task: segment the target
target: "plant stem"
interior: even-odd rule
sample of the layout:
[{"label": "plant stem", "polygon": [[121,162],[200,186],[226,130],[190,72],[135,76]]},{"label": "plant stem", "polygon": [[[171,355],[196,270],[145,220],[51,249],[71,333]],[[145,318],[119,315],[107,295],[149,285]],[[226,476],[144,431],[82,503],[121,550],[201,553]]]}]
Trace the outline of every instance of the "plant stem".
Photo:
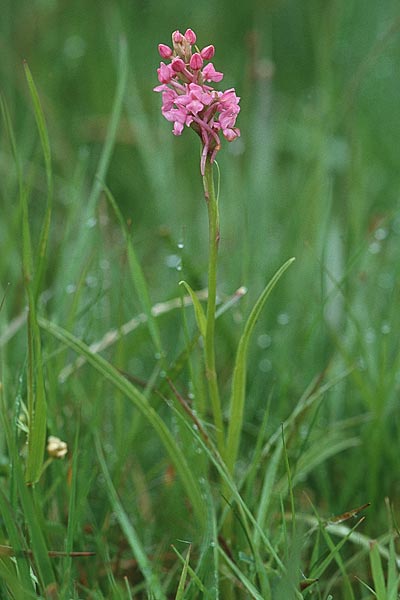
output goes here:
[{"label": "plant stem", "polygon": [[209,231],[208,288],[208,295],[206,321],[206,333],[204,343],[206,374],[217,440],[217,445],[221,456],[224,456],[224,448],[225,442],[223,420],[215,363],[215,321],[218,249],[220,236],[219,221],[218,200],[216,196],[213,177],[213,167],[208,158],[207,158],[203,180],[204,193],[208,211]]}]

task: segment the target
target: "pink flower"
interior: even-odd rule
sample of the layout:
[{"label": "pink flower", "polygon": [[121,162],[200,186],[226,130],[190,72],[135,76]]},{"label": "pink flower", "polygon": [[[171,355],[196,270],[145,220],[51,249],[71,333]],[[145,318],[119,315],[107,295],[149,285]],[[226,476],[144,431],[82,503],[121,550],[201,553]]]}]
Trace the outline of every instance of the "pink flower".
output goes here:
[{"label": "pink flower", "polygon": [[166,64],[161,62],[160,65],[159,69],[157,69],[158,76],[159,82],[165,84],[170,83],[171,80],[174,74],[170,65],[166,65]]},{"label": "pink flower", "polygon": [[239,103],[240,99],[232,88],[223,92],[216,90],[207,83],[221,81],[224,73],[216,71],[212,63],[208,63],[203,69],[204,61],[210,60],[214,55],[215,51],[214,46],[210,45],[205,47],[199,52],[192,53],[192,46],[196,41],[196,35],[191,29],[187,29],[184,35],[177,30],[172,34],[173,50],[165,44],[159,44],[158,49],[162,58],[171,60],[169,64],[161,63],[157,71],[160,84],[153,90],[162,93],[162,114],[169,121],[173,123],[173,135],[181,135],[185,126],[190,127],[200,136],[203,147],[201,157],[200,167],[202,175],[204,175],[207,156],[212,163],[221,147],[220,132],[230,142],[240,136],[240,131],[235,125],[237,116],[240,110]]},{"label": "pink flower", "polygon": [[221,72],[216,71],[212,63],[210,63],[202,70],[202,74],[205,81],[209,81],[210,82],[212,81],[217,82],[221,81],[223,77],[223,73]]}]

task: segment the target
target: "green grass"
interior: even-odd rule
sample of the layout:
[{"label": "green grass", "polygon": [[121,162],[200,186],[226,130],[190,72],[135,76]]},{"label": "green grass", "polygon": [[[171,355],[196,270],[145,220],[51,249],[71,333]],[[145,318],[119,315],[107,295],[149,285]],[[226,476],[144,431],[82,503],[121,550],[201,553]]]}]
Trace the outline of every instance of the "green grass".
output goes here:
[{"label": "green grass", "polygon": [[[0,231],[0,598],[123,599],[215,598],[395,600],[399,592],[398,440],[400,431],[399,276],[400,216],[398,190],[400,17],[397,2],[293,1],[175,3],[32,0],[3,1],[1,18]],[[220,151],[218,301],[215,328],[215,356],[226,444],[218,438],[208,397],[200,332],[205,332],[208,246],[207,214],[199,169],[198,139],[189,130],[176,139],[160,113],[160,98],[155,94],[158,42],[167,43],[173,29],[194,28],[200,45],[216,45],[215,67],[225,72],[224,88],[235,87],[241,99],[241,138]],[[69,452],[63,460],[49,457],[44,446],[48,434],[67,441]],[[275,276],[290,257],[297,257],[278,282]],[[371,504],[353,516],[353,508]]]}]

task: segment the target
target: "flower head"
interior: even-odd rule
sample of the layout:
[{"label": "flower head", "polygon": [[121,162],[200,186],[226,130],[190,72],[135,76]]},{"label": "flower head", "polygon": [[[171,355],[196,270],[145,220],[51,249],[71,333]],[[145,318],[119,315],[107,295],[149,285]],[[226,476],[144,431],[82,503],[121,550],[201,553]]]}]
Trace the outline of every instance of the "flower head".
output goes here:
[{"label": "flower head", "polygon": [[159,44],[158,48],[160,56],[164,59],[171,60],[168,64],[161,62],[157,71],[160,84],[153,90],[162,93],[162,114],[169,121],[173,122],[173,135],[180,135],[186,125],[196,131],[201,139],[203,147],[201,162],[201,172],[204,176],[207,157],[213,162],[217,153],[221,146],[220,133],[230,142],[240,136],[240,131],[235,125],[236,119],[240,110],[239,103],[240,99],[233,88],[223,92],[215,90],[209,83],[222,81],[223,73],[215,70],[214,65],[210,62],[204,66],[204,62],[212,59],[215,53],[214,45],[207,45],[200,52],[196,46],[193,53],[191,48],[196,42],[196,35],[191,29],[187,29],[184,35],[178,30],[172,33],[172,43],[173,49],[164,44]]}]

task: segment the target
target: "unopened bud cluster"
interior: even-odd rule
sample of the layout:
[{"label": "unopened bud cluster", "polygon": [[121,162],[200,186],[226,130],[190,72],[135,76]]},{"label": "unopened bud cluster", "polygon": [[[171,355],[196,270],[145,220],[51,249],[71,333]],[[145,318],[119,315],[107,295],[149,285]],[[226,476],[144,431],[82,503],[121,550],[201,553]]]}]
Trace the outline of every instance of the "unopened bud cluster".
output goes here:
[{"label": "unopened bud cluster", "polygon": [[187,29],[184,35],[176,30],[172,35],[172,48],[164,44],[159,44],[158,48],[161,58],[171,61],[167,64],[162,61],[157,71],[160,84],[153,90],[162,93],[162,114],[169,121],[174,122],[173,131],[174,135],[180,135],[185,125],[194,129],[201,137],[203,148],[201,159],[201,172],[204,176],[207,155],[212,163],[221,145],[219,136],[221,132],[228,141],[232,141],[240,135],[240,131],[235,125],[237,116],[240,110],[239,103],[240,98],[236,96],[234,88],[223,92],[215,90],[209,83],[222,81],[223,73],[216,71],[212,63],[208,62],[214,55],[215,51],[214,46],[209,45],[200,50],[195,45],[195,53],[192,49],[196,42],[196,35],[191,29]]}]

